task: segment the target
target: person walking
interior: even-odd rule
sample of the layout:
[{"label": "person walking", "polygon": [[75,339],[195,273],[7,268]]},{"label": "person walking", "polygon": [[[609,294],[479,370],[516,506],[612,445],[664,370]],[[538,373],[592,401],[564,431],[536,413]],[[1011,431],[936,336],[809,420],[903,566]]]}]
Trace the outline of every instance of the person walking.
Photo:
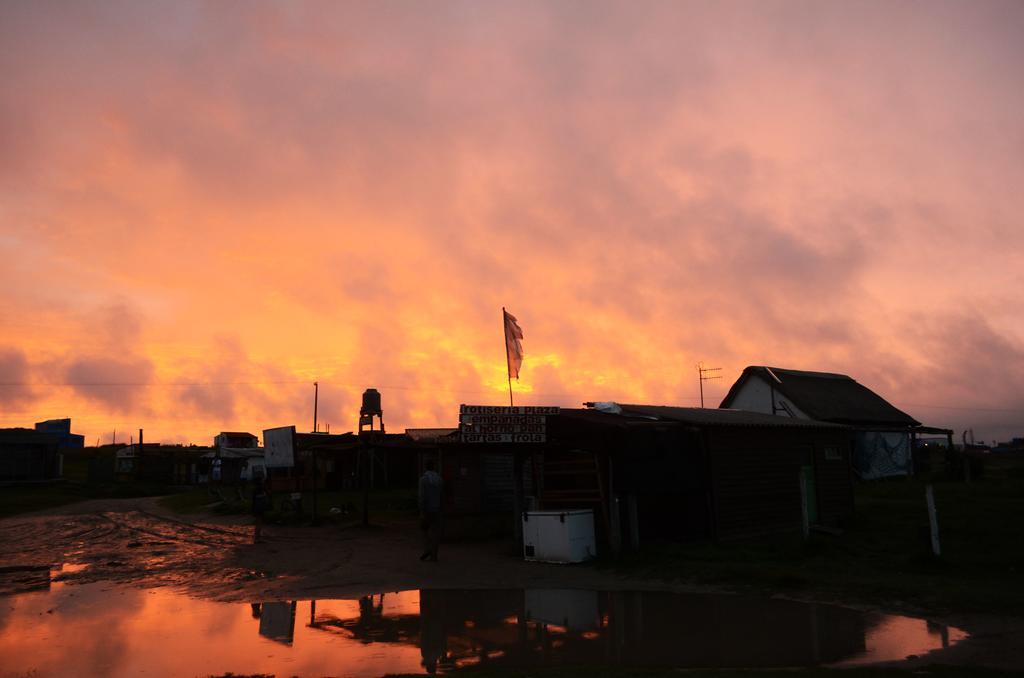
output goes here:
[{"label": "person walking", "polygon": [[421,528],[424,534],[424,550],[420,557],[421,561],[429,560],[434,562],[438,561],[438,550],[441,536],[442,502],[442,480],[440,476],[435,470],[435,463],[431,458],[424,463],[425,470],[419,481],[418,492],[418,503],[421,521]]}]

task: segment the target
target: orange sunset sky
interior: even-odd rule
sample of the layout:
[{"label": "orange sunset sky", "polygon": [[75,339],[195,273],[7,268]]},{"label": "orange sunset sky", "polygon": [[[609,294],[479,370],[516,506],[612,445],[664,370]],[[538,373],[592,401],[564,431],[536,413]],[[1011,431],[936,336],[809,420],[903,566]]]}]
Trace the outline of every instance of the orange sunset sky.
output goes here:
[{"label": "orange sunset sky", "polygon": [[927,425],[974,429],[983,440],[1024,435],[1024,10],[1022,2],[325,2],[4,2],[0,14],[0,427],[68,415],[90,445],[145,428],[147,441],[209,443],[216,431],[312,426],[313,380],[320,381],[320,420],[338,432],[355,428],[360,393],[368,386],[381,390],[388,429],[456,425],[459,402],[506,404],[502,305],[519,318],[526,352],[516,403],[575,406],[586,400],[697,405],[696,361],[723,368],[723,380],[706,384],[707,403],[715,407],[746,364],[848,373]]}]

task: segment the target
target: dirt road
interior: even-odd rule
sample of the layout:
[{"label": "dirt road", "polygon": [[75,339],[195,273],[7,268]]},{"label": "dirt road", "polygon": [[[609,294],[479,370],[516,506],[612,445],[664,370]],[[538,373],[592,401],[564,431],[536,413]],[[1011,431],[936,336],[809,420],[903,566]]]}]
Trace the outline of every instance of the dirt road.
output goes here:
[{"label": "dirt road", "polygon": [[[348,596],[416,588],[472,588],[569,587],[608,589],[664,589],[665,582],[626,579],[592,568],[577,568],[524,562],[511,554],[509,544],[502,541],[446,544],[437,563],[418,560],[420,536],[414,521],[379,527],[265,527],[265,543],[251,544],[252,529],[247,517],[203,517],[188,521],[163,509],[154,498],[92,501],[0,521],[0,567],[69,563],[75,566],[59,576],[72,584],[102,580],[142,587],[174,586],[196,596],[238,602],[261,598],[337,595]],[[672,590],[695,590],[677,584]]]}]

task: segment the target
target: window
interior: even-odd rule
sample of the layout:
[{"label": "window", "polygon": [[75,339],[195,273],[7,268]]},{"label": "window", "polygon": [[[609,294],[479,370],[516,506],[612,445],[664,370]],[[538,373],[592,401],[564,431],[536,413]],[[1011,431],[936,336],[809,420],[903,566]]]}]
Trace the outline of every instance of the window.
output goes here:
[{"label": "window", "polygon": [[842,461],[842,455],[839,447],[834,445],[830,445],[828,446],[824,446],[824,456],[826,460],[833,461]]}]

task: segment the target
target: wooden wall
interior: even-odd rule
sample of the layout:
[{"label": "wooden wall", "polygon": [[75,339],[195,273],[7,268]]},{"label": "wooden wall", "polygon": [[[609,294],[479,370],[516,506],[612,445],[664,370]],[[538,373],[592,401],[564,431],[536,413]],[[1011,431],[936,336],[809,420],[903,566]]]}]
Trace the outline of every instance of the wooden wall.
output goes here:
[{"label": "wooden wall", "polygon": [[[705,441],[711,457],[715,534],[718,539],[725,540],[780,533],[799,534],[802,528],[800,473],[804,465],[814,465],[816,480],[814,489],[817,498],[820,524],[834,524],[853,513],[852,485],[850,476],[848,433],[844,430],[785,427],[717,427],[705,430]],[[839,448],[841,460],[825,460],[825,447]]]}]

